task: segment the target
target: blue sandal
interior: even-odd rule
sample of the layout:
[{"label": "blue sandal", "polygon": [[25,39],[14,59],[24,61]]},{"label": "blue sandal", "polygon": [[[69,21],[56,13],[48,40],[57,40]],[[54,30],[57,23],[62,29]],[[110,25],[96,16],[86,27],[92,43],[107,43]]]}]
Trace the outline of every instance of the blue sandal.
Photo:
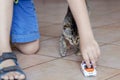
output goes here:
[{"label": "blue sandal", "polygon": [[[17,62],[17,58],[15,54],[13,52],[9,52],[7,53],[3,53],[2,57],[1,55],[0,58],[0,63],[1,63],[6,60],[11,59],[15,62],[16,65],[14,66],[5,67],[4,69],[4,67],[0,67],[0,80],[5,80],[1,78],[3,76],[9,72],[13,71],[18,72],[26,76],[25,74],[19,66]],[[26,80],[26,79],[27,78],[23,79]],[[16,80],[16,79],[15,78],[15,80]]]}]

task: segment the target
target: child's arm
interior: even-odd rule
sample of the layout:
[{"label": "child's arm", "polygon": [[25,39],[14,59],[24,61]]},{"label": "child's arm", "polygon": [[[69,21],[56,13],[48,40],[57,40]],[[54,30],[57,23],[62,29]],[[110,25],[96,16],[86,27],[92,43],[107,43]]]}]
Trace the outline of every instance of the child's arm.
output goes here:
[{"label": "child's arm", "polygon": [[82,54],[85,61],[88,67],[90,67],[90,60],[92,63],[94,67],[96,64],[96,62],[100,54],[100,51],[99,46],[95,39],[94,38],[93,33],[92,31],[90,22],[87,9],[86,6],[85,0],[67,0],[72,12],[77,24],[79,32],[80,38],[80,45]]}]

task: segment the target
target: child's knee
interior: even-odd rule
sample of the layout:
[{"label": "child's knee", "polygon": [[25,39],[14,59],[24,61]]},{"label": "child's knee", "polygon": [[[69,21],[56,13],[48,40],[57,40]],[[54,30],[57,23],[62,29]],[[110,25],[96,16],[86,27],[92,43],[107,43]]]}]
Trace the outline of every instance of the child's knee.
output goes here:
[{"label": "child's knee", "polygon": [[31,55],[37,53],[39,49],[39,46],[34,47],[30,46],[32,47],[28,46],[26,48],[22,49],[21,48],[21,52],[27,55]]},{"label": "child's knee", "polygon": [[27,55],[31,55],[37,53],[40,48],[39,41],[39,40],[33,42],[27,43],[23,44],[25,43],[21,44],[16,44],[16,47],[23,53]]}]

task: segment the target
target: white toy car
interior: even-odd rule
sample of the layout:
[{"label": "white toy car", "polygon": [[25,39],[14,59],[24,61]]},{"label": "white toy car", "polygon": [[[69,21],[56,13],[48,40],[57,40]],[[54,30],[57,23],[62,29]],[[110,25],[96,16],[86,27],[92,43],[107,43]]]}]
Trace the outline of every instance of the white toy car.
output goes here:
[{"label": "white toy car", "polygon": [[82,62],[81,64],[81,68],[84,75],[86,77],[96,76],[97,75],[97,71],[96,70],[92,65],[91,63],[91,68],[88,68],[85,62]]}]

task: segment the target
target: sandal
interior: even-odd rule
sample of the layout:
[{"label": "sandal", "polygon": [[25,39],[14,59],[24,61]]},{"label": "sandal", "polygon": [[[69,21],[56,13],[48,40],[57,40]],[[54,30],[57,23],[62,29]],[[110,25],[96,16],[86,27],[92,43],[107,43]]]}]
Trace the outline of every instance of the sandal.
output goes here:
[{"label": "sandal", "polygon": [[0,63],[1,63],[6,60],[11,59],[15,62],[16,65],[14,66],[5,67],[4,69],[4,67],[0,67],[0,80],[5,80],[1,78],[1,77],[9,72],[13,71],[18,72],[24,75],[25,75],[25,79],[23,80],[26,80],[26,75],[25,74],[19,66],[17,62],[17,58],[15,54],[13,52],[9,52],[7,53],[3,53],[1,57],[0,55]]}]

